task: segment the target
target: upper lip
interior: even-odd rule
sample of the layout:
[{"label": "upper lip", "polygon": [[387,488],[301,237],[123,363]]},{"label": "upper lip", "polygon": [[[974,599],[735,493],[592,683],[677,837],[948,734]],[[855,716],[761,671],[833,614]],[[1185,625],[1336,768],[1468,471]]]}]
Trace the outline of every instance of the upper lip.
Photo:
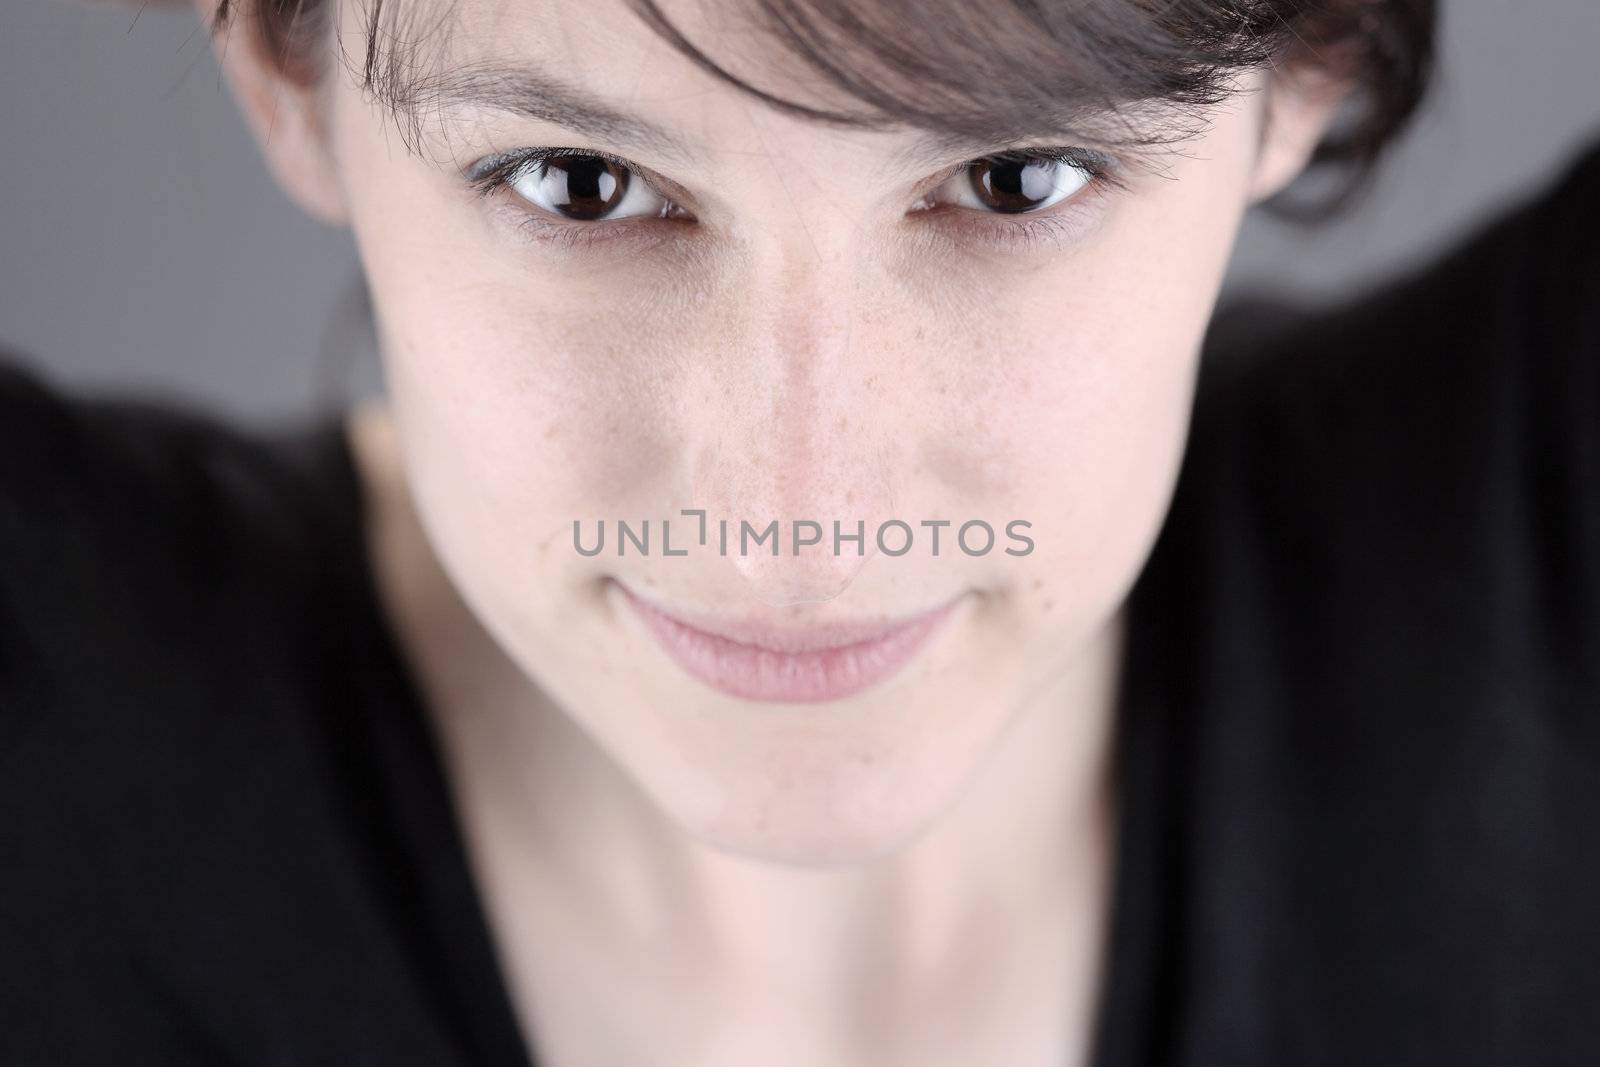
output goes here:
[{"label": "upper lip", "polygon": [[682,625],[728,641],[780,653],[798,654],[847,647],[881,639],[943,610],[952,602],[947,601],[932,608],[873,620],[854,619],[832,620],[799,625],[756,616],[731,617],[691,610],[671,608],[622,586],[623,590],[637,605]]}]

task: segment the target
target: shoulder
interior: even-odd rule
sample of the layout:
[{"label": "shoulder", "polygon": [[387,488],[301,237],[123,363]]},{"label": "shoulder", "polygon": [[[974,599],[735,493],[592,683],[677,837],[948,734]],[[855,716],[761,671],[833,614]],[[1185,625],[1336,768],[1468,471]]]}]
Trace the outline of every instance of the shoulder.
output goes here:
[{"label": "shoulder", "polygon": [[1600,952],[1600,865],[1586,858],[1600,792],[1600,218],[1590,207],[1600,190],[1600,144],[1450,249],[1402,277],[1326,310],[1267,309],[1206,352],[1172,518],[1154,552],[1150,607],[1171,626],[1173,730],[1180,870],[1188,891],[1183,951],[1216,980],[1195,995],[1214,1010],[1192,1035],[1201,1060],[1227,1060],[1242,1046],[1280,1049],[1284,1061],[1363,1062],[1375,1048],[1408,1050],[1394,1062],[1521,1062],[1593,1059],[1595,1039],[1573,1010],[1600,994],[1591,960]]},{"label": "shoulder", "polygon": [[32,623],[72,616],[86,624],[124,609],[144,622],[132,632],[148,632],[149,624],[221,607],[216,583],[238,582],[273,569],[274,583],[293,577],[317,559],[318,539],[340,487],[329,476],[330,422],[284,425],[271,429],[249,429],[173,399],[72,390],[0,352],[0,545],[10,565],[0,575],[0,607],[43,609],[52,597],[71,612],[34,612]]},{"label": "shoulder", "polygon": [[0,1058],[8,1062],[213,1062],[275,1046],[289,1059],[309,1057],[312,1038],[348,1039],[324,1006],[335,1001],[352,1009],[348,1029],[371,1025],[377,991],[339,989],[351,961],[383,950],[362,923],[375,906],[363,893],[357,793],[344,767],[364,689],[355,666],[361,631],[349,592],[351,484],[340,476],[331,423],[254,432],[175,403],[72,393],[16,363],[0,360],[0,837],[7,860],[0,918],[0,982],[17,1025],[0,1027]]},{"label": "shoulder", "polygon": [[[305,546],[307,512],[318,501],[318,471],[309,463],[318,427],[308,424],[266,430],[248,429],[175,399],[70,389],[0,350],[0,489],[8,550],[48,550],[58,561],[77,548],[107,549],[123,541],[130,561],[142,552],[195,559],[197,570],[217,561],[209,549],[232,533],[239,542],[281,546],[288,553]],[[189,534],[210,534],[179,543],[177,539]]]},{"label": "shoulder", "polygon": [[1600,693],[1600,647],[1600,211],[1600,139],[1535,189],[1479,225],[1454,245],[1396,278],[1331,307],[1298,312],[1271,304],[1254,314],[1242,310],[1203,360],[1182,507],[1255,547],[1254,559],[1288,566],[1298,591],[1325,594],[1330,607],[1350,598],[1339,593],[1368,586],[1384,594],[1375,604],[1350,604],[1352,632],[1370,631],[1364,611],[1402,605],[1408,589],[1456,623],[1466,607],[1548,625],[1556,651]]},{"label": "shoulder", "polygon": [[329,421],[251,430],[172,399],[71,389],[9,356],[0,356],[0,620],[0,745],[73,736],[85,755],[137,739],[130,752],[149,740],[153,723],[175,738],[186,715],[213,720],[216,707],[243,708],[253,687],[279,692],[316,647],[305,639],[328,614],[329,570],[348,487],[339,480]]},{"label": "shoulder", "polygon": [[328,580],[352,487],[341,473],[333,420],[250,430],[174,400],[69,390],[9,356],[0,356],[0,605],[0,731],[23,730],[73,714],[91,715],[109,730],[119,709],[163,707],[170,721],[190,702],[222,701],[229,686],[246,687],[258,671],[279,679],[327,611]]},{"label": "shoulder", "polygon": [[1346,715],[1345,704],[1384,718],[1375,728],[1483,733],[1485,759],[1500,751],[1487,738],[1501,731],[1529,745],[1578,746],[1600,783],[1600,583],[1600,215],[1589,207],[1600,195],[1600,141],[1435,258],[1390,281],[1330,307],[1299,312],[1269,305],[1254,332],[1234,323],[1227,343],[1212,345],[1202,360],[1191,432],[1164,552],[1209,594],[1183,610],[1212,612],[1220,634],[1254,651],[1227,660],[1243,677],[1274,673],[1282,701],[1330,713],[1316,728],[1361,730],[1366,718]]},{"label": "shoulder", "polygon": [[[450,885],[431,838],[447,825],[448,804],[399,664],[392,664],[362,562],[359,487],[336,419],[251,431],[170,402],[72,394],[13,363],[0,366],[0,843],[7,864],[0,894],[0,985],[13,1018],[0,1027],[0,1060],[9,1063],[372,1062],[457,1062],[426,976],[411,970],[412,953],[429,943],[416,885]],[[412,853],[408,834],[431,844]]]},{"label": "shoulder", "polygon": [[[1531,190],[1472,227],[1453,244],[1397,275],[1328,307],[1304,310],[1265,299],[1225,317],[1208,348],[1208,391],[1201,403],[1236,402],[1260,417],[1294,421],[1311,409],[1359,407],[1363,412],[1381,412],[1402,402],[1412,414],[1426,418],[1428,410],[1489,416],[1495,398],[1484,395],[1487,388],[1521,382],[1525,388],[1590,387],[1573,402],[1596,403],[1596,346],[1600,341],[1600,213],[1593,209],[1600,195],[1600,140],[1599,136]],[[1375,387],[1400,390],[1391,402]],[[1421,390],[1432,391],[1431,402],[1418,406]],[[1449,411],[1455,401],[1470,406],[1465,410]],[[1273,413],[1289,407],[1288,420]]]}]

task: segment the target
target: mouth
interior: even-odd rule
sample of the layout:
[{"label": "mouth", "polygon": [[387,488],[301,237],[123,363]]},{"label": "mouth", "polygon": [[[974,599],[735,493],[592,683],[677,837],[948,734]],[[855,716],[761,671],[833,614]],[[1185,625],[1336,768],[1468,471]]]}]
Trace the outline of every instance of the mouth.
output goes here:
[{"label": "mouth", "polygon": [[721,618],[681,613],[644,599],[618,582],[625,598],[667,655],[687,673],[720,692],[743,699],[773,702],[820,702],[841,699],[866,690],[899,672],[929,641],[962,598],[955,598],[927,612],[881,621],[845,621],[807,626],[784,625],[753,618]]}]

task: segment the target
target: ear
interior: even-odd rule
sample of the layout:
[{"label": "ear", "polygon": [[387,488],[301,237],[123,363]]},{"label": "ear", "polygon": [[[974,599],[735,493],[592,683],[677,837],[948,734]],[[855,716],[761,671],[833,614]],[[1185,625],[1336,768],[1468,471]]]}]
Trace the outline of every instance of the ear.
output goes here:
[{"label": "ear", "polygon": [[1353,84],[1324,67],[1304,62],[1268,71],[1264,85],[1259,144],[1249,200],[1252,205],[1268,199],[1288,186],[1306,167],[1314,150],[1336,115],[1340,104],[1349,96]]},{"label": "ear", "polygon": [[326,130],[325,115],[316,86],[296,82],[281,70],[255,19],[254,4],[269,0],[233,0],[227,22],[217,29],[215,19],[222,0],[192,0],[201,19],[211,30],[213,53],[274,177],[287,196],[309,214],[331,225],[346,225],[349,216]]}]

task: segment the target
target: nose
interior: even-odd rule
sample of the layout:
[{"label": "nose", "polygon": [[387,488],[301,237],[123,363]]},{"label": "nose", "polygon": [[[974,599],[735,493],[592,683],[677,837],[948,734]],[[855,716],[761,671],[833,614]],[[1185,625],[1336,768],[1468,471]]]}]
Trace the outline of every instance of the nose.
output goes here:
[{"label": "nose", "polygon": [[[829,600],[841,595],[877,551],[874,535],[888,508],[893,448],[876,388],[881,373],[861,329],[861,289],[835,257],[822,256],[809,248],[770,268],[751,267],[732,328],[712,363],[722,378],[710,432],[695,455],[693,482],[698,498],[708,501],[708,520],[726,520],[726,559],[753,596],[772,607]],[[722,526],[711,527],[721,541]]]}]

